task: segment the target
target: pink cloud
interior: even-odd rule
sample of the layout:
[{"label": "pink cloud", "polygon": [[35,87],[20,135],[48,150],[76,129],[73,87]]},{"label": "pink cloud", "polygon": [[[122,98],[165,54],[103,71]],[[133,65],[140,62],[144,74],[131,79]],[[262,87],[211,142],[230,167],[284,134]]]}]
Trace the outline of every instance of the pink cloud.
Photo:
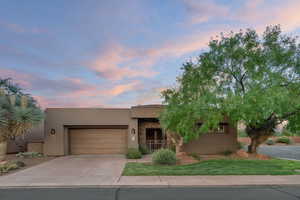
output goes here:
[{"label": "pink cloud", "polygon": [[117,85],[112,88],[111,89],[102,91],[105,95],[106,94],[113,96],[116,96],[121,94],[125,92],[141,89],[143,87],[140,81],[135,80],[135,81],[130,82],[125,84],[121,84]]},{"label": "pink cloud", "polygon": [[161,92],[169,87],[154,87],[156,88],[147,89],[149,90],[144,90],[144,92],[139,93],[138,98],[137,96],[136,103],[137,105],[150,104],[160,104],[162,103]]},{"label": "pink cloud", "polygon": [[232,21],[238,21],[244,23],[248,26],[254,26],[257,30],[262,31],[268,25],[281,24],[285,31],[291,31],[295,29],[300,27],[300,11],[299,13],[300,1],[298,0],[273,1],[259,0],[249,0],[241,2],[242,6],[236,9],[233,8],[229,5],[219,4],[214,1],[210,1],[206,0],[202,1],[192,0],[183,0],[184,4],[188,11],[187,13],[190,17],[187,23],[197,24],[208,21],[214,19],[220,19]]},{"label": "pink cloud", "polygon": [[229,8],[226,6],[219,4],[218,5],[215,1],[209,0],[200,0],[202,1],[196,0],[183,0],[185,7],[186,5],[187,12],[191,18],[190,17],[189,22],[193,24],[197,24],[209,21],[210,19],[218,17],[223,17],[228,15],[229,13]]},{"label": "pink cloud", "polygon": [[114,44],[109,46],[91,63],[89,68],[93,70],[98,76],[105,78],[112,81],[116,81],[121,80],[125,78],[133,78],[144,77],[149,78],[153,77],[159,73],[155,71],[151,68],[161,59],[163,59],[175,57],[179,57],[192,52],[199,50],[206,47],[212,35],[220,33],[216,31],[202,31],[181,38],[180,40],[176,39],[167,41],[161,45],[155,48],[143,49],[138,49],[127,47],[127,48],[119,44]]},{"label": "pink cloud", "polygon": [[[106,48],[102,54],[94,61],[92,63],[90,68],[96,72],[98,76],[103,77],[107,79],[115,81],[116,80],[120,80],[124,78],[143,77],[151,77],[157,74],[157,73],[148,68],[134,67],[133,68],[134,64],[130,64],[130,63],[134,62],[134,59],[138,59],[142,56],[138,52],[133,49],[128,48],[126,49],[122,46],[118,44],[112,44]],[[128,66],[130,65],[133,67]]]},{"label": "pink cloud", "polygon": [[31,75],[22,73],[19,73],[13,70],[2,68],[4,69],[0,69],[0,77],[3,78],[14,78],[14,82],[18,84],[22,87],[27,88],[31,88],[32,86],[30,82],[27,80],[29,80],[33,77]]},{"label": "pink cloud", "polygon": [[102,101],[98,99],[91,99],[83,101],[81,100],[83,99],[72,99],[64,97],[59,96],[57,97],[47,97],[35,95],[32,96],[37,100],[37,101],[41,108],[45,109],[49,107],[91,107],[104,107],[104,105]]},{"label": "pink cloud", "polygon": [[113,85],[111,86],[103,85],[102,87],[98,87],[95,85],[83,83],[82,80],[80,84],[85,85],[83,88],[76,91],[73,91],[69,93],[67,93],[64,95],[72,98],[89,97],[99,97],[104,98],[102,97],[109,98],[114,97],[129,91],[138,90],[142,88],[143,88],[143,86],[140,81],[136,80],[125,83]]},{"label": "pink cloud", "polygon": [[[247,14],[245,20],[249,20],[251,22],[255,22],[259,24],[260,26],[264,26],[272,24],[281,24],[284,30],[287,31],[291,31],[295,29],[300,27],[300,11],[299,13],[300,1],[298,0],[285,0],[287,1],[283,1],[279,4],[267,4],[266,3],[264,7],[260,5],[264,5],[264,4],[259,4],[255,7],[252,10],[251,7],[248,11],[248,16]],[[250,11],[256,17],[251,19],[250,15]],[[266,13],[266,6],[267,8],[268,6],[268,10]],[[263,2],[267,3],[267,0]]]},{"label": "pink cloud", "polygon": [[20,84],[24,88],[26,92],[30,93],[36,98],[38,102],[43,108],[50,107],[71,107],[69,106],[78,107],[98,107],[107,104],[112,98],[127,92],[133,91],[137,91],[143,89],[143,85],[139,80],[128,81],[123,83],[115,84],[109,83],[101,85],[89,83],[82,79],[78,78],[67,78],[56,80],[52,80],[24,72],[14,70],[6,69],[0,69],[0,77],[5,78],[9,77],[13,78],[13,81]]},{"label": "pink cloud", "polygon": [[24,27],[20,25],[12,23],[8,23],[6,22],[0,21],[0,26],[1,26],[13,32],[18,33],[25,33],[38,34],[46,32],[46,30],[39,28],[33,27],[35,28],[30,28]]}]

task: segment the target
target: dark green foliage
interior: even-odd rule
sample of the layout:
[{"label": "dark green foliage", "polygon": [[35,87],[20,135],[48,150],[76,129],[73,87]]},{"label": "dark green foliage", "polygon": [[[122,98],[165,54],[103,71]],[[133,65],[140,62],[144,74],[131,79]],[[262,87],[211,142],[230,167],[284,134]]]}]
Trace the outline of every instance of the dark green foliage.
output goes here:
[{"label": "dark green foliage", "polygon": [[123,174],[125,176],[164,176],[205,175],[296,175],[300,175],[300,171],[296,172],[300,169],[300,161],[294,161],[274,159],[270,160],[251,160],[247,159],[243,160],[235,159],[222,159],[218,160],[212,160],[202,161],[198,163],[186,165],[167,166],[157,165],[152,165],[141,163],[127,163],[124,169]]},{"label": "dark green foliage", "polygon": [[231,150],[227,150],[221,153],[224,154],[222,155],[228,156],[232,154],[233,152]]},{"label": "dark green foliage", "polygon": [[12,170],[14,170],[25,166],[25,163],[24,163],[20,161],[9,161],[3,164],[0,164],[0,174],[2,173],[6,173]]},{"label": "dark green foliage", "polygon": [[161,149],[153,153],[152,160],[152,161],[154,164],[163,165],[172,165],[176,164],[176,155],[172,150],[166,149]]},{"label": "dark green foliage", "polygon": [[39,107],[36,101],[28,94],[24,94],[19,86],[11,81],[11,79],[0,79],[0,142],[5,141],[12,138],[26,134],[33,126],[38,125],[41,121],[43,119],[44,115],[42,111]]},{"label": "dark green foliage", "polygon": [[143,154],[141,155],[146,155],[150,153],[148,149],[144,146],[140,145],[139,147],[139,151]]},{"label": "dark green foliage", "polygon": [[15,163],[18,167],[19,168],[27,166],[26,165],[24,162],[20,161],[16,161]]},{"label": "dark green foliage", "polygon": [[142,154],[141,153],[138,149],[134,148],[129,148],[127,152],[126,157],[129,159],[138,159],[142,158]]},{"label": "dark green foliage", "polygon": [[277,143],[281,143],[290,144],[292,143],[291,139],[286,136],[281,136],[283,137],[279,137],[276,141]]},{"label": "dark green foliage", "polygon": [[176,146],[171,144],[169,148],[169,149],[175,153],[176,153]]},{"label": "dark green foliage", "polygon": [[18,152],[20,153],[16,154],[17,157],[26,158],[36,158],[44,156],[43,155],[43,154],[36,152]]},{"label": "dark green foliage", "polygon": [[238,149],[241,150],[239,149],[244,149],[245,145],[244,143],[240,142],[238,142]]},{"label": "dark green foliage", "polygon": [[194,152],[192,153],[187,154],[192,157],[196,160],[200,161],[201,159],[200,155],[197,153]]},{"label": "dark green foliage", "polygon": [[272,139],[268,139],[266,142],[267,145],[274,145],[275,143]]}]

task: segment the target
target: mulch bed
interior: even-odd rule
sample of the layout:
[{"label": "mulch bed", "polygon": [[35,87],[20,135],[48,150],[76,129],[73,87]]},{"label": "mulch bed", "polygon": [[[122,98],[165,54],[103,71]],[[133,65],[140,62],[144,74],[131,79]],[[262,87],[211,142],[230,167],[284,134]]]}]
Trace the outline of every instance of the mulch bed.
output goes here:
[{"label": "mulch bed", "polygon": [[227,156],[218,154],[216,155],[200,155],[201,160],[198,160],[190,156],[186,153],[182,153],[179,155],[177,155],[178,160],[177,165],[183,165],[197,163],[205,160],[224,159],[229,159],[227,158],[234,159],[246,159],[265,160],[269,160],[272,158],[268,156],[263,154],[250,154],[243,150],[238,150],[238,151],[234,153]]}]

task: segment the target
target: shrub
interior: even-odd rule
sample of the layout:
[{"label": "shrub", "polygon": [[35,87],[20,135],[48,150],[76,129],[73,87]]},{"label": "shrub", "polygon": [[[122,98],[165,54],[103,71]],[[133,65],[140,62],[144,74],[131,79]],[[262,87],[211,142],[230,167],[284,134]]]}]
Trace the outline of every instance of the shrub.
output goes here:
[{"label": "shrub", "polygon": [[7,162],[3,164],[0,164],[0,173],[6,173],[10,171],[10,170],[14,170],[25,166],[25,163],[24,163],[20,161],[10,161],[12,162]]},{"label": "shrub", "polygon": [[237,143],[238,145],[238,150],[243,149],[244,149],[245,145],[243,142],[239,142]]},{"label": "shrub", "polygon": [[143,156],[144,155],[145,155],[150,153],[148,149],[144,146],[139,146],[139,150]]},{"label": "shrub", "polygon": [[141,153],[138,149],[134,148],[129,148],[127,153],[126,156],[128,159],[138,159],[142,158],[142,154]]},{"label": "shrub", "polygon": [[222,154],[226,156],[228,156],[232,154],[233,152],[230,150],[225,150]]},{"label": "shrub", "polygon": [[40,157],[44,156],[40,153],[36,152],[18,152],[20,153],[16,154],[17,157],[26,158],[34,158]]},{"label": "shrub", "polygon": [[172,144],[173,145],[170,145],[168,149],[169,149],[175,153],[176,155],[176,146]]},{"label": "shrub", "polygon": [[168,149],[161,149],[155,152],[154,153],[152,157],[152,161],[154,164],[167,165],[172,165],[176,164],[176,155],[172,150]]},{"label": "shrub", "polygon": [[294,134],[290,131],[286,129],[285,128],[282,132],[282,135],[285,136],[294,136]]},{"label": "shrub", "polygon": [[268,145],[274,145],[275,143],[272,139],[268,139],[265,143]]},{"label": "shrub", "polygon": [[281,136],[283,137],[279,137],[276,142],[279,143],[291,144],[291,142],[290,138],[289,138],[285,136]]},{"label": "shrub", "polygon": [[201,161],[201,158],[199,154],[194,152],[193,153],[189,153],[188,155],[194,158],[194,159],[199,161],[200,159]]}]

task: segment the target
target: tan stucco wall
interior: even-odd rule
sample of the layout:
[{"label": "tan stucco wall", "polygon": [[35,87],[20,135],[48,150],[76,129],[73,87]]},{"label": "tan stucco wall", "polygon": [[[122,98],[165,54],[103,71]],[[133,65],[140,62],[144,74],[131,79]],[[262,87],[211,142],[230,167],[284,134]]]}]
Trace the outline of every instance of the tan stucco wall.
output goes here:
[{"label": "tan stucco wall", "polygon": [[163,108],[163,105],[148,105],[144,106],[137,106],[131,107],[131,117],[134,118],[158,118]]},{"label": "tan stucco wall", "polygon": [[[137,148],[139,147],[138,128],[138,119],[130,119],[130,121],[128,131],[128,148]],[[132,134],[132,129],[136,130],[135,131],[135,134]]]},{"label": "tan stucco wall", "polygon": [[[45,136],[44,153],[47,155],[56,155],[54,156],[66,155],[68,150],[67,145],[67,133],[66,126],[79,125],[129,125],[130,119],[130,109],[114,109],[92,108],[49,108],[45,110],[46,114],[45,125]],[[51,135],[50,132],[51,129],[55,129],[55,135]]]},{"label": "tan stucco wall", "polygon": [[205,134],[201,136],[197,139],[188,143],[183,145],[183,151],[190,153],[209,154],[215,154],[222,153],[229,150],[231,151],[235,151],[238,147],[237,142],[237,128],[230,126],[227,129],[224,134]]}]

